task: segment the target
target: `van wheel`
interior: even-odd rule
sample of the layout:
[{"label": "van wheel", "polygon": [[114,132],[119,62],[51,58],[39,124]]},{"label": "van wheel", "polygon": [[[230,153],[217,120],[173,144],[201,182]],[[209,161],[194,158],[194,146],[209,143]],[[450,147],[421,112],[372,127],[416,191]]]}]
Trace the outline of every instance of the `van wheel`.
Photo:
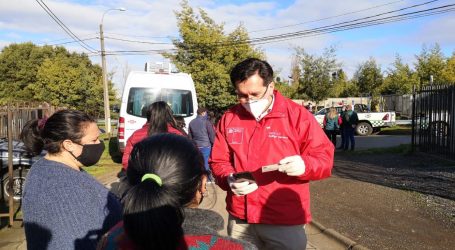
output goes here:
[{"label": "van wheel", "polygon": [[8,172],[5,173],[2,178],[2,195],[6,203],[7,202],[8,202],[9,197],[12,193],[14,201],[18,201],[22,199],[23,190],[26,178],[27,172],[28,174],[28,169],[15,169],[13,173],[13,189],[9,191],[9,179]]},{"label": "van wheel", "polygon": [[369,123],[365,122],[361,122],[359,123],[358,123],[355,129],[356,134],[362,136],[366,136],[371,135],[372,131],[373,133],[373,129],[372,127]]}]

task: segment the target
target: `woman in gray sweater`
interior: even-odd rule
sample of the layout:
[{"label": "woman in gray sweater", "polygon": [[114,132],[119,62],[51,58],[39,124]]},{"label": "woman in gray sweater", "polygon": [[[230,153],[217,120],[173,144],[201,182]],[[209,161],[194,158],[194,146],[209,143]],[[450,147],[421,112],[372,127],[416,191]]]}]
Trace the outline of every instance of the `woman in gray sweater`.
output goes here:
[{"label": "woman in gray sweater", "polygon": [[90,166],[96,164],[104,150],[104,143],[99,140],[99,130],[94,120],[84,113],[76,110],[63,110],[57,112],[46,120],[33,120],[28,122],[23,129],[21,137],[29,151],[38,154],[43,149],[47,151],[46,156],[34,164],[28,174],[24,189],[23,208],[24,225],[28,249],[96,249],[97,242],[104,233],[121,219],[121,206],[117,198],[95,179],[80,168],[84,166]]}]

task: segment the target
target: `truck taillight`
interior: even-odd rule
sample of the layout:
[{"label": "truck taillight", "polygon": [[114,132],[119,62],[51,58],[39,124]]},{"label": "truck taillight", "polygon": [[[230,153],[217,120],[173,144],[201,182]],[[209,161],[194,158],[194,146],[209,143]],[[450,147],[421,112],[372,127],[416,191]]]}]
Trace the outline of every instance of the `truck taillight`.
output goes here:
[{"label": "truck taillight", "polygon": [[124,117],[119,117],[118,134],[118,138],[120,139],[124,139],[125,122],[125,121]]},{"label": "truck taillight", "polygon": [[387,113],[387,115],[386,113],[382,119],[382,120],[386,120],[385,121],[389,120],[389,113]]}]

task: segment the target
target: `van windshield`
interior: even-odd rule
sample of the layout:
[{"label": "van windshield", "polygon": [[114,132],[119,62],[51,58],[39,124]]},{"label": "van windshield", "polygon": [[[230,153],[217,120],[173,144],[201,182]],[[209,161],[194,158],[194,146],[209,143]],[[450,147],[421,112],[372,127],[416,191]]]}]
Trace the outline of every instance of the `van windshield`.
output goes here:
[{"label": "van windshield", "polygon": [[191,91],[187,90],[174,89],[156,88],[131,88],[128,96],[127,109],[127,113],[131,115],[146,118],[145,110],[149,105],[157,101],[165,101],[171,108],[173,110],[174,116],[183,117],[188,117],[194,114],[193,107],[193,103],[192,98]]}]

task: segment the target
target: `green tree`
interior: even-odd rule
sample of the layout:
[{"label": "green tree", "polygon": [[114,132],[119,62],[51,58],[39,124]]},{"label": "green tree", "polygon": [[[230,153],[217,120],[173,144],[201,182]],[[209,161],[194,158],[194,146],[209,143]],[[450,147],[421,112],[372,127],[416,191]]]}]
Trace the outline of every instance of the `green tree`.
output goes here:
[{"label": "green tree", "polygon": [[35,100],[40,101],[46,101],[56,106],[64,106],[78,109],[86,112],[93,116],[98,117],[103,110],[103,87],[101,77],[101,68],[98,66],[93,66],[86,55],[74,55],[70,57],[66,56],[58,56],[52,59],[46,59],[39,68],[36,76],[37,80],[35,84],[30,85],[26,88],[35,93]]},{"label": "green tree", "polygon": [[186,0],[181,2],[182,11],[176,12],[177,22],[180,34],[180,38],[173,41],[177,51],[174,54],[166,53],[162,55],[170,59],[180,71],[191,74],[194,81],[198,97],[198,103],[203,106],[221,112],[236,102],[233,87],[230,82],[229,72],[233,68],[235,64],[249,57],[263,58],[264,57],[262,52],[253,48],[247,42],[249,38],[247,32],[243,26],[239,26],[232,32],[226,35],[224,31],[224,26],[217,24],[209,17],[205,11],[199,8],[199,15],[195,13]]},{"label": "green tree", "polygon": [[424,85],[429,84],[430,80],[430,76],[433,76],[434,84],[443,84],[444,82],[443,72],[446,64],[446,61],[444,56],[439,45],[436,43],[433,47],[427,48],[424,44],[421,52],[419,55],[416,55],[417,62],[415,64],[415,68],[417,73],[420,78],[420,82]]},{"label": "green tree", "polygon": [[[31,43],[24,43],[20,44],[13,44],[4,48],[0,54],[0,105],[12,101],[45,101],[54,105],[82,110],[96,117],[104,115],[103,102],[103,88],[101,82],[101,69],[98,65],[93,65],[87,55],[76,53],[71,53],[63,47],[41,46],[37,46]],[[117,97],[111,81],[108,81],[110,101],[114,103]],[[108,75],[112,79],[112,73]]]},{"label": "green tree", "polygon": [[299,85],[297,89],[296,97],[305,99],[307,98],[315,102],[321,101],[327,98],[332,92],[332,73],[336,71],[339,66],[336,59],[335,48],[331,47],[325,49],[322,56],[317,56],[309,54],[302,48],[296,48],[296,55],[299,59],[299,66],[301,73],[299,80]]},{"label": "green tree", "polygon": [[359,94],[363,95],[367,95],[374,96],[379,94],[379,89],[383,83],[383,77],[380,66],[376,62],[374,58],[370,57],[368,60],[360,64],[354,74],[353,81],[354,84],[358,86]]},{"label": "green tree", "polygon": [[381,93],[386,95],[391,94],[399,94],[397,95],[410,94],[413,86],[418,86],[419,82],[418,81],[418,77],[416,73],[412,71],[408,65],[402,62],[402,58],[397,54],[391,68],[387,69],[387,75],[384,80],[384,83],[381,89]]},{"label": "green tree", "polygon": [[445,83],[451,84],[455,84],[455,52],[453,52],[451,57],[447,59],[447,62],[444,69],[442,73],[442,78],[443,78]]},{"label": "green tree", "polygon": [[356,84],[353,83],[353,81],[349,80],[347,76],[344,71],[341,69],[336,72],[336,77],[331,81],[333,81],[333,85],[332,92],[331,96],[336,97],[348,97],[359,96],[359,90]]},{"label": "green tree", "polygon": [[338,97],[347,97],[360,96],[359,90],[357,85],[352,81],[347,81],[341,84],[342,88],[340,88],[340,92],[338,92]]},{"label": "green tree", "polygon": [[278,76],[275,81],[275,89],[277,89],[282,95],[287,97],[292,99],[295,94],[295,88],[287,83],[282,81],[281,80]]},{"label": "green tree", "polygon": [[17,100],[28,101],[33,99],[33,94],[25,87],[36,82],[36,76],[38,69],[43,62],[45,60],[61,54],[69,54],[63,47],[44,46],[40,47],[35,45],[30,42],[26,43],[18,44],[12,44],[3,48],[0,54],[0,104],[4,104],[8,102]]},{"label": "green tree", "polygon": [[383,77],[380,66],[378,65],[373,57],[371,57],[366,62],[361,63],[355,73],[352,82],[358,87],[359,95],[364,96],[371,96],[371,109],[375,111],[378,110],[379,99],[380,90],[382,86],[383,82]]}]

